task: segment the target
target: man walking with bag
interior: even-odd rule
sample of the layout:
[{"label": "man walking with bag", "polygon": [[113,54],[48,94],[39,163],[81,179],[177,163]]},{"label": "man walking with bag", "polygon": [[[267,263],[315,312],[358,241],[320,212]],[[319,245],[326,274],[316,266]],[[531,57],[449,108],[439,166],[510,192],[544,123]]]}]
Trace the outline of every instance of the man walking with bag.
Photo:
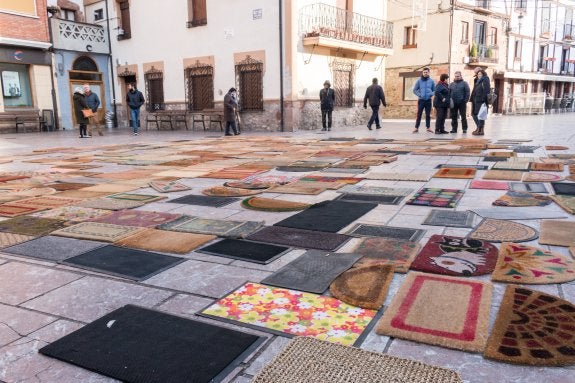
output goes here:
[{"label": "man walking with bag", "polygon": [[470,95],[470,88],[468,83],[463,79],[460,71],[456,71],[454,75],[454,81],[449,86],[450,93],[453,104],[451,107],[451,129],[450,133],[457,133],[458,127],[458,113],[461,117],[462,132],[467,134],[468,125],[466,115],[466,105],[469,101]]}]

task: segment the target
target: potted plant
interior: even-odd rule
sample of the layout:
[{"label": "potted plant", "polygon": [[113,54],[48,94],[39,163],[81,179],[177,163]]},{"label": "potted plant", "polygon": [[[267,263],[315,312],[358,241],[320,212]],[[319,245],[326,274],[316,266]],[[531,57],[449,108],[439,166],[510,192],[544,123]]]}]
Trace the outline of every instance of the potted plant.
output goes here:
[{"label": "potted plant", "polygon": [[469,57],[476,58],[478,55],[478,50],[477,46],[475,42],[472,42],[472,43],[469,54],[471,56]]}]

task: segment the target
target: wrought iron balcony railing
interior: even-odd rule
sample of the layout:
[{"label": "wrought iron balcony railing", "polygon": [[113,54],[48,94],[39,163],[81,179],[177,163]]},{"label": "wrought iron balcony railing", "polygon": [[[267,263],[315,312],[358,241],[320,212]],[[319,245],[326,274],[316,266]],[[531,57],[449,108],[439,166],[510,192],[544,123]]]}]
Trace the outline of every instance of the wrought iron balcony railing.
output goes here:
[{"label": "wrought iron balcony railing", "polygon": [[300,12],[300,29],[305,37],[325,37],[365,44],[383,48],[392,48],[393,34],[393,23],[383,20],[347,11],[343,9],[321,3],[317,3],[303,7]]}]

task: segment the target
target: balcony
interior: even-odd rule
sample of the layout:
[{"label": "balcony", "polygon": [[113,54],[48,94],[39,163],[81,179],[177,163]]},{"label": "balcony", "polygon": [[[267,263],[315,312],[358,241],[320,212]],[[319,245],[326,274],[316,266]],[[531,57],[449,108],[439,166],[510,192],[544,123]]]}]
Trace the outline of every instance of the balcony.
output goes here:
[{"label": "balcony", "polygon": [[82,52],[87,52],[109,54],[109,49],[106,31],[102,26],[91,24],[70,21],[52,17],[50,19],[53,37],[53,45],[55,49],[59,49]]},{"label": "balcony", "polygon": [[499,63],[499,50],[498,46],[493,45],[489,45],[479,44],[477,47],[477,56],[470,56],[470,63],[486,65],[492,64],[491,65]]},{"label": "balcony", "polygon": [[319,3],[306,6],[301,9],[299,18],[300,24],[300,30],[303,35],[303,45],[315,45],[334,48],[340,48],[353,51],[378,55],[389,55],[393,53],[392,47],[393,35],[393,23],[347,11],[333,6]]}]

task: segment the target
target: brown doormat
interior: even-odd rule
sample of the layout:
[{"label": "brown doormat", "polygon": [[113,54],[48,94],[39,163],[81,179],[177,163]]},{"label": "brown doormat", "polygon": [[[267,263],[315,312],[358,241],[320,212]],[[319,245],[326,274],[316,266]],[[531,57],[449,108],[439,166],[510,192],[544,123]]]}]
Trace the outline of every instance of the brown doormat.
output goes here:
[{"label": "brown doormat", "polygon": [[310,186],[308,182],[294,182],[289,184],[283,185],[277,185],[265,191],[267,192],[276,193],[293,194],[297,194],[316,195],[321,193],[326,190],[327,190],[327,186],[316,186],[314,185]]},{"label": "brown doormat", "polygon": [[553,145],[548,145],[544,147],[546,148],[544,149],[549,150],[568,150],[569,148],[565,146]]},{"label": "brown doormat", "polygon": [[492,274],[492,280],[501,282],[523,284],[549,284],[562,283],[575,280],[575,261],[566,256],[536,247],[507,242],[502,244],[499,253],[498,261]]},{"label": "brown doormat", "polygon": [[390,265],[372,265],[370,266],[353,268],[340,275],[334,280],[330,286],[330,291],[331,295],[340,300],[351,305],[367,309],[379,310],[383,304],[387,295],[388,289],[394,274],[394,266]]},{"label": "brown doormat", "polygon": [[437,171],[437,173],[432,177],[437,178],[450,178],[467,179],[473,179],[476,173],[476,168],[442,168]]},{"label": "brown doormat", "polygon": [[242,200],[242,207],[249,209],[261,211],[274,212],[285,212],[302,210],[308,208],[310,204],[291,201],[281,200],[269,198],[253,197]]},{"label": "brown doormat", "polygon": [[9,233],[0,232],[0,249],[8,247],[24,242],[31,240],[35,238],[34,236],[24,235],[19,234]]},{"label": "brown doormat", "polygon": [[478,352],[483,351],[487,337],[492,290],[492,286],[489,282],[453,277],[433,275],[415,272],[410,272],[376,327],[377,334],[395,337],[462,350]]},{"label": "brown doormat", "polygon": [[553,195],[549,197],[558,205],[563,209],[569,213],[571,214],[575,214],[575,196],[565,195]]},{"label": "brown doormat", "polygon": [[377,265],[391,265],[395,266],[395,272],[402,273],[406,273],[410,265],[420,249],[420,245],[414,242],[375,237],[368,237],[362,239],[356,246],[353,252],[364,256],[355,264],[355,267]]},{"label": "brown doormat", "polygon": [[152,229],[148,229],[117,241],[113,244],[120,246],[143,250],[181,254],[185,254],[218,237],[212,235],[198,234]]},{"label": "brown doormat", "polygon": [[545,220],[541,222],[540,230],[541,230],[539,241],[539,244],[543,244],[561,246],[569,247],[570,246],[575,246],[575,222],[571,221],[551,220]]},{"label": "brown doormat", "polygon": [[483,176],[482,178],[485,179],[500,180],[504,180],[521,181],[523,176],[523,172],[519,171],[501,170],[488,170]]},{"label": "brown doormat", "polygon": [[61,220],[28,216],[20,216],[8,220],[0,221],[0,232],[4,232],[24,235],[33,236],[41,236],[46,235],[53,231],[61,228],[65,226],[66,222]]},{"label": "brown doormat", "polygon": [[251,383],[379,383],[390,382],[429,383],[464,383],[456,372],[446,369],[429,365],[419,362],[347,346],[340,345],[308,337],[296,337],[286,348],[259,372]]},{"label": "brown doormat", "polygon": [[538,232],[529,226],[508,220],[504,220],[485,218],[468,236],[469,238],[481,240],[485,240],[491,242],[521,242],[530,241],[538,237]]},{"label": "brown doormat", "polygon": [[[543,366],[558,366],[575,364],[575,354],[573,346],[575,315],[575,306],[571,303],[558,297],[521,287],[513,285],[507,287],[491,333],[488,340],[484,356],[488,358],[509,363]],[[565,383],[569,380],[568,375],[564,375]]]},{"label": "brown doormat", "polygon": [[247,196],[259,194],[263,191],[259,190],[253,190],[241,188],[235,188],[223,186],[216,186],[206,189],[202,189],[202,194],[209,196],[228,197]]},{"label": "brown doormat", "polygon": [[546,171],[561,172],[565,169],[563,164],[555,163],[548,163],[532,162],[531,165],[530,170],[533,171]]}]

